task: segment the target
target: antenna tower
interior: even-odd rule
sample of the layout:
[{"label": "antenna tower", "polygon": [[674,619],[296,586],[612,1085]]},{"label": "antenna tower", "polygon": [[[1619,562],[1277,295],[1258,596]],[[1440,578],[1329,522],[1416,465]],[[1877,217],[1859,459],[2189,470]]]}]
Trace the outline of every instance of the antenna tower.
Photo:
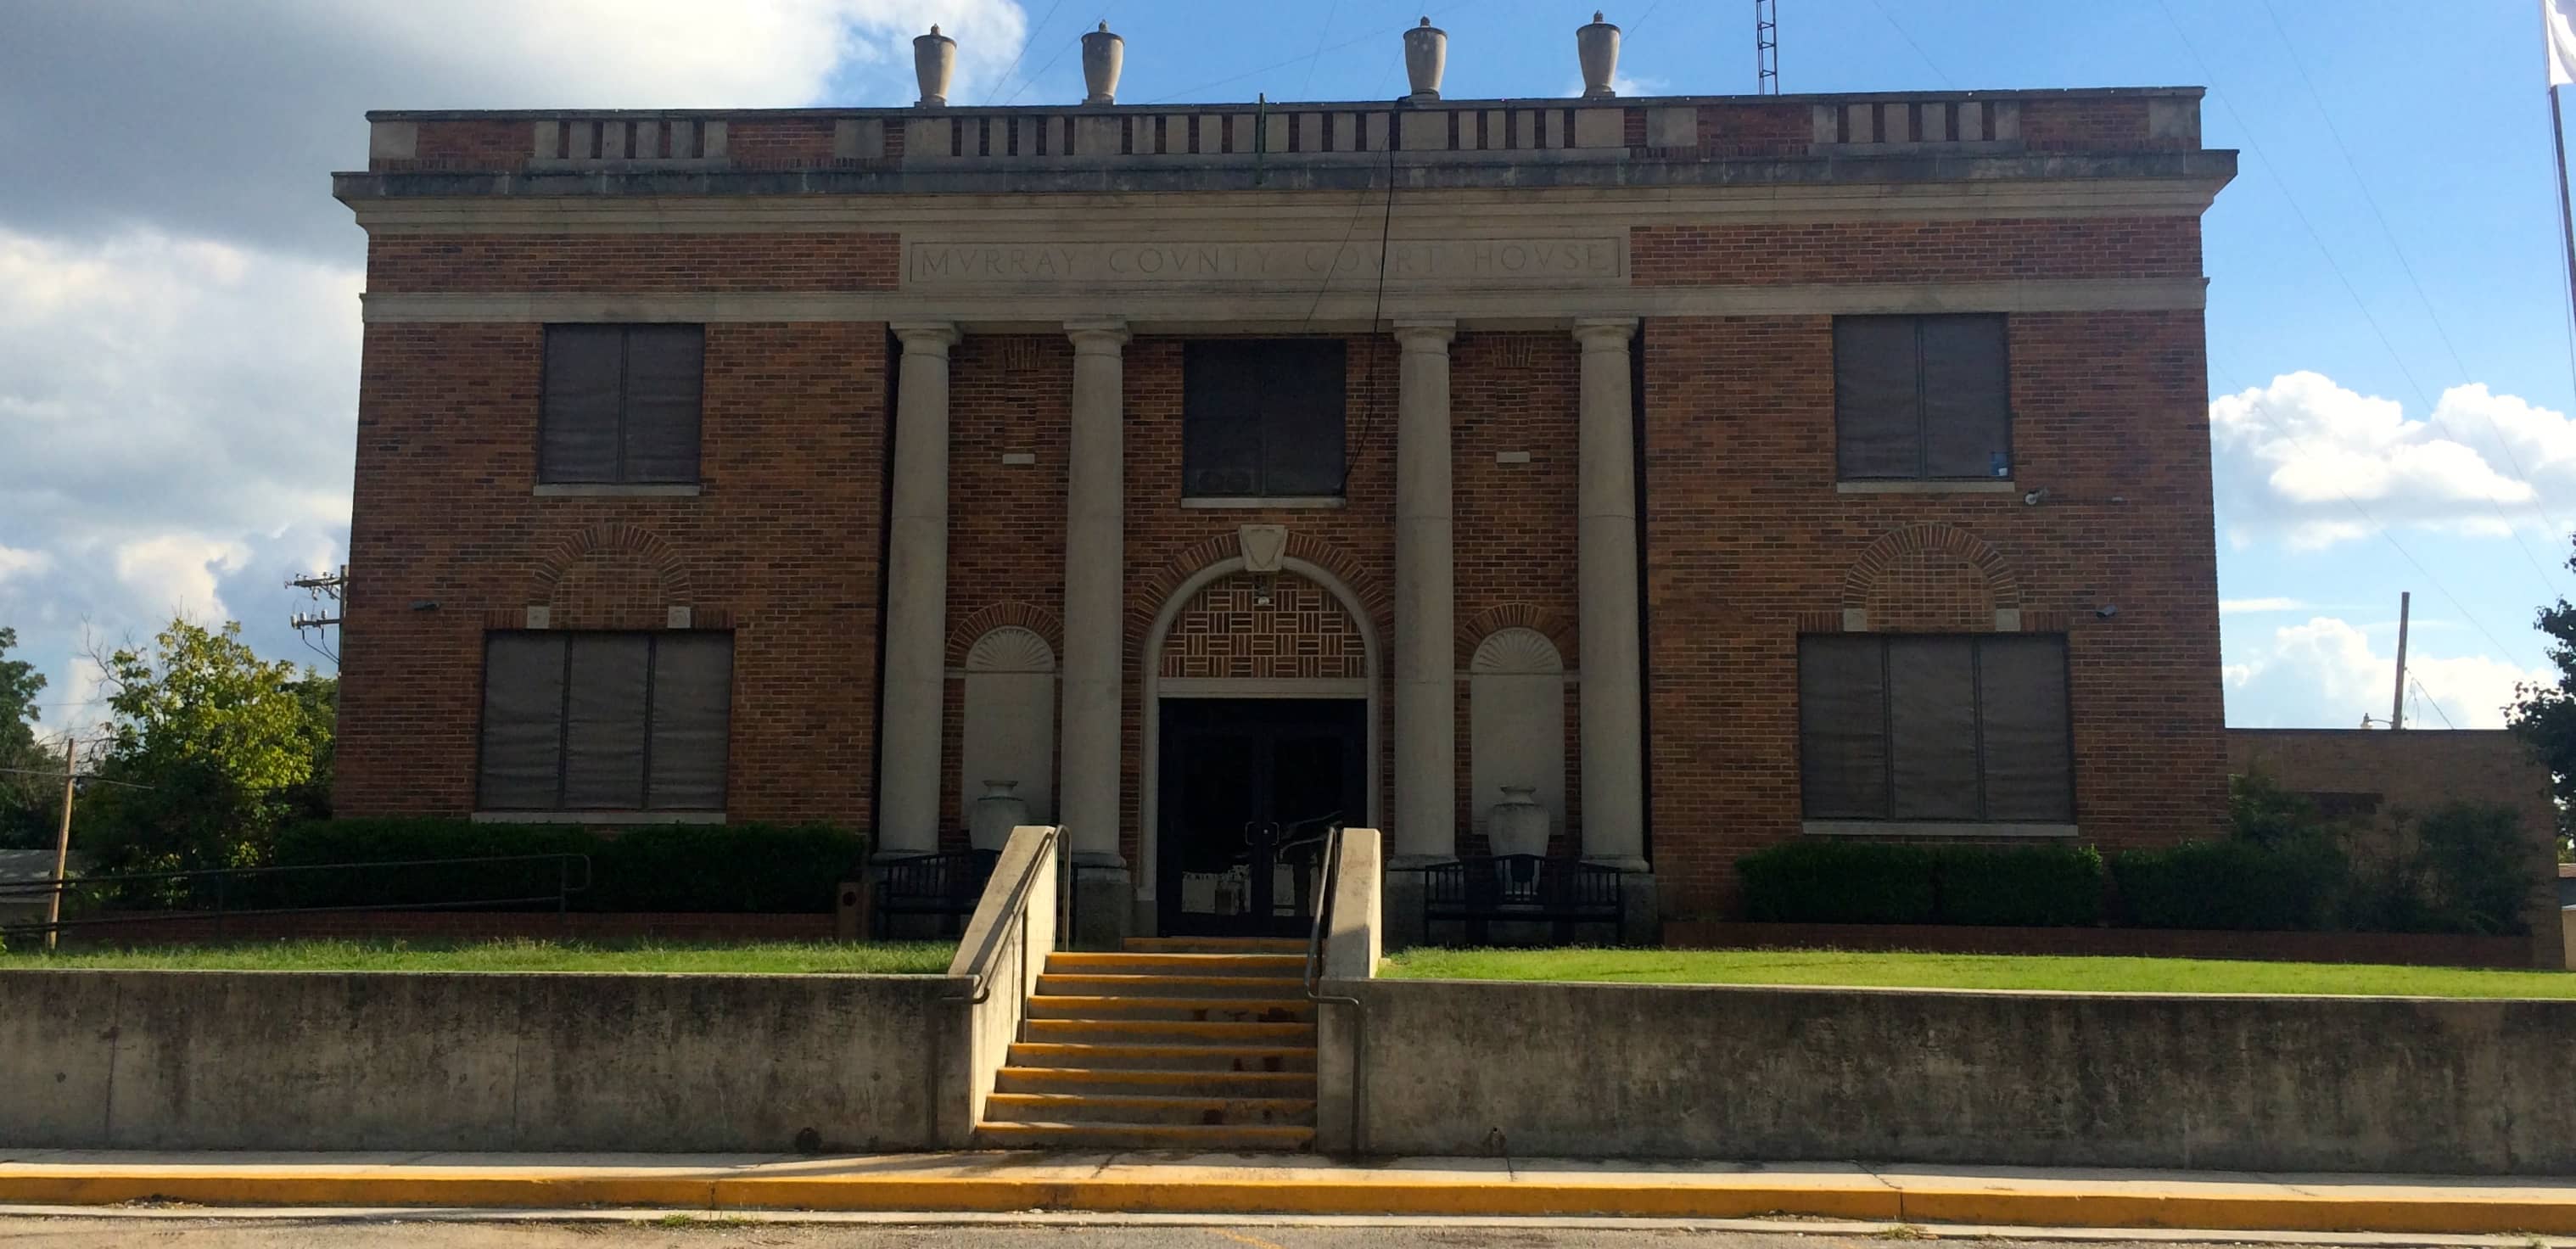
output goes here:
[{"label": "antenna tower", "polygon": [[1757,53],[1757,94],[1776,95],[1780,93],[1778,62],[1778,27],[1776,15],[1776,0],[1754,0],[1755,29]]}]

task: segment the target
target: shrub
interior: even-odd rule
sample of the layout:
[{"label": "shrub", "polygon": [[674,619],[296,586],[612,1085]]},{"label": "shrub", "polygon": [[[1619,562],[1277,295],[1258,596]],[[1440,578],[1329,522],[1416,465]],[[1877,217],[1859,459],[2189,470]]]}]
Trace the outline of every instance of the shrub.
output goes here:
[{"label": "shrub", "polygon": [[2005,848],[1961,847],[1942,849],[1936,858],[1939,921],[1967,925],[2042,926],[2090,926],[2103,918],[2103,859],[2091,846],[2050,846]]},{"label": "shrub", "polygon": [[1936,900],[1932,869],[1932,852],[1921,847],[1897,844],[1796,839],[1761,850],[1737,861],[1745,882],[1746,911],[1751,920],[1767,922],[1844,923],[1930,923]]},{"label": "shrub", "polygon": [[[822,826],[728,825],[658,825],[608,833],[575,825],[478,823],[452,819],[343,819],[294,825],[280,835],[274,862],[281,866],[376,863],[568,853],[588,855],[591,869],[589,886],[569,895],[571,909],[587,911],[825,912],[833,909],[835,886],[866,862],[866,840],[856,833]],[[397,906],[545,899],[510,903],[515,909],[552,906],[560,869],[556,863],[540,862],[286,874],[262,878],[265,906]]]},{"label": "shrub", "polygon": [[2193,929],[2312,930],[2329,927],[2349,875],[2342,853],[2315,839],[2303,839],[2275,847],[2244,840],[2189,842],[2162,849],[2126,851],[2113,857],[2110,867],[2128,924],[2144,927]]},{"label": "shrub", "polygon": [[2519,816],[2510,805],[2460,800],[2427,812],[2417,825],[2418,871],[2427,926],[2439,931],[2488,934],[2519,934],[2528,929],[2522,912],[2535,885],[2530,868],[2537,854],[2526,843]]}]

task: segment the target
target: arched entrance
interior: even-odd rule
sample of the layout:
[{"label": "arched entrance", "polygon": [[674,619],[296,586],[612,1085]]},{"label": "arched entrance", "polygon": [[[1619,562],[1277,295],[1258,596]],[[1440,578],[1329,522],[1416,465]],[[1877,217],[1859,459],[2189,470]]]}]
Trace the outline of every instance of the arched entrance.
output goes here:
[{"label": "arched entrance", "polygon": [[1324,570],[1299,559],[1282,558],[1274,571],[1251,571],[1241,557],[1210,565],[1184,582],[1164,605],[1146,639],[1140,900],[1149,901],[1155,928],[1165,934],[1302,935],[1311,916],[1311,861],[1327,823],[1373,824],[1377,811],[1379,649],[1356,594]]}]

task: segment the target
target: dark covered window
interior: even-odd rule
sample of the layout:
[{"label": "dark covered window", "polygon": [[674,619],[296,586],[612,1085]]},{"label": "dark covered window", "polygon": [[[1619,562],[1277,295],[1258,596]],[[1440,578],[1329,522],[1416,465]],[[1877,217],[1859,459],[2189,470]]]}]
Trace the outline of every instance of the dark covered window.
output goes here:
[{"label": "dark covered window", "polygon": [[2002,634],[1974,636],[1811,635],[1800,639],[1799,686],[1803,805],[1806,819],[2070,823],[2074,817],[2066,651],[2063,635]]},{"label": "dark covered window", "polygon": [[1834,319],[1834,339],[1838,474],[1844,480],[2009,478],[2012,470],[2005,318],[1999,315],[1944,315],[1936,316],[1847,316]]},{"label": "dark covered window", "polygon": [[489,634],[484,675],[478,807],[485,810],[720,810],[724,807],[732,650],[731,634],[719,632],[510,632]]},{"label": "dark covered window", "polygon": [[538,481],[547,484],[692,484],[698,482],[704,334],[702,325],[547,325]]},{"label": "dark covered window", "polygon": [[1293,340],[1212,340],[1187,343],[1184,358],[1184,495],[1197,497],[1338,496],[1344,492],[1345,346],[1340,340]]}]

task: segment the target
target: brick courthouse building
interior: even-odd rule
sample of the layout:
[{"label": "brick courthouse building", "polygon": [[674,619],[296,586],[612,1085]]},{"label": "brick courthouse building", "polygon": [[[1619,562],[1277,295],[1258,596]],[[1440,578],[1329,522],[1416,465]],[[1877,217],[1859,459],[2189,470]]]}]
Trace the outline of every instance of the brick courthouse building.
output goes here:
[{"label": "brick courthouse building", "polygon": [[[1633,911],[1724,913],[1738,855],[1797,836],[2071,837],[2113,848],[2215,834],[2226,807],[2199,222],[2235,158],[2200,146],[2197,89],[2077,91],[1179,106],[372,114],[369,168],[334,181],[370,238],[338,767],[339,811],[598,821],[826,821],[873,830],[884,853],[962,848],[991,781],[1070,839],[1090,922],[1149,932],[1266,929],[1297,904],[1245,890],[1267,843],[1315,816],[1385,827],[1398,867],[1514,848],[1621,867]],[[1548,813],[1546,843],[1487,836],[1508,785]]]}]

